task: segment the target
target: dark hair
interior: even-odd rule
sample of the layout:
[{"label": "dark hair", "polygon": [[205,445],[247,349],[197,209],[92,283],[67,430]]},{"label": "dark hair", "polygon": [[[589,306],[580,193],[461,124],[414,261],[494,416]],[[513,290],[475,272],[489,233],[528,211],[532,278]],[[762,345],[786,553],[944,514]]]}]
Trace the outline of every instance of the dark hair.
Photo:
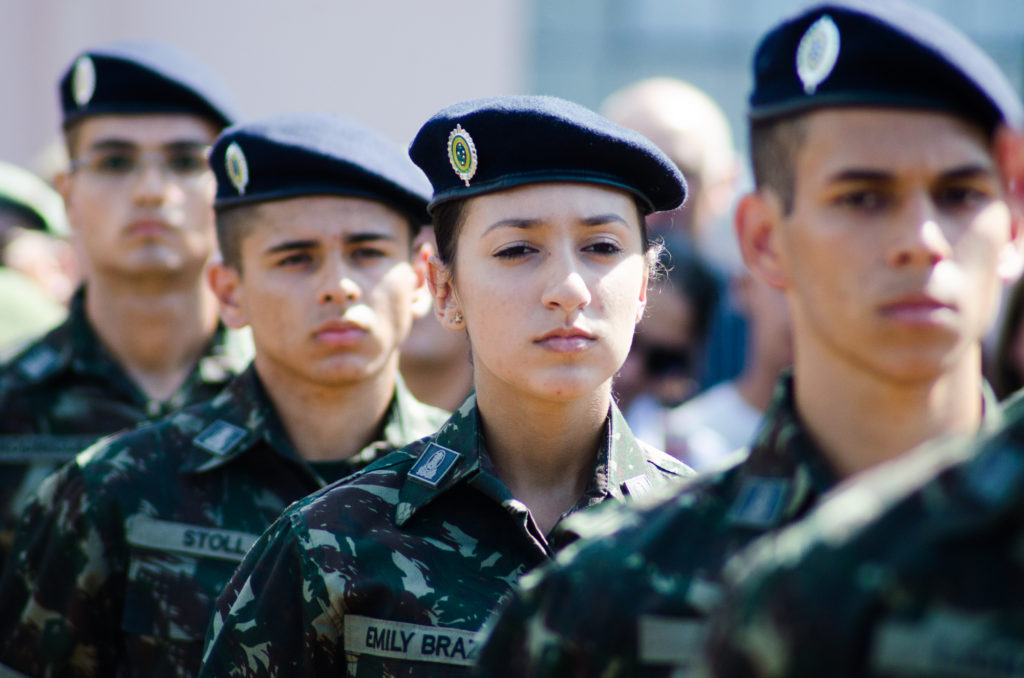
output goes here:
[{"label": "dark hair", "polygon": [[216,235],[222,260],[226,265],[235,269],[240,273],[242,272],[241,241],[250,229],[249,224],[262,203],[252,203],[217,210],[215,214]]},{"label": "dark hair", "polygon": [[784,213],[788,214],[792,209],[794,202],[797,155],[806,137],[806,115],[799,114],[791,116],[752,121],[750,125],[750,159],[756,187],[760,190],[769,189],[776,193],[782,202]]},{"label": "dark hair", "polygon": [[[432,221],[438,256],[448,269],[453,271],[457,252],[457,240],[464,222],[466,205],[468,198],[445,201],[434,207],[431,212]],[[646,210],[639,201],[635,199],[634,203],[637,209],[637,216],[640,229],[643,251],[648,251],[652,246],[648,236],[645,218]]]}]

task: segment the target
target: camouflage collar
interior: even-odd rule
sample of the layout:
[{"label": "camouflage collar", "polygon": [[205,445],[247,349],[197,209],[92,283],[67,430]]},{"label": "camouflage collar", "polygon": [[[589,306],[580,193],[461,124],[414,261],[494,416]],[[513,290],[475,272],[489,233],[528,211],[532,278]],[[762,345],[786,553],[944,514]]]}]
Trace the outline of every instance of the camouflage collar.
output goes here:
[{"label": "camouflage collar", "polygon": [[[303,464],[307,463],[295,450],[259,378],[254,366],[250,365],[245,372],[231,382],[227,388],[205,406],[189,408],[175,415],[175,419],[196,418],[198,411],[202,409],[202,421],[183,422],[191,429],[199,431],[192,442],[191,452],[182,467],[183,472],[204,472],[224,465],[246,452],[259,442],[264,440],[277,454]],[[424,415],[428,407],[417,401],[398,375],[396,382],[395,393],[385,417],[382,440],[375,441],[354,456],[375,457],[381,448],[396,449],[434,429]]]},{"label": "camouflage collar", "polygon": [[287,458],[299,459],[259,379],[254,366],[250,365],[243,373],[230,382],[226,388],[211,401],[185,409],[171,418],[181,429],[197,431],[181,468],[184,473],[208,471],[224,465],[245,453],[260,441],[267,441],[274,451]]},{"label": "camouflage collar", "polygon": [[[471,395],[435,434],[414,462],[400,488],[395,517],[396,525],[401,526],[420,510],[439,496],[464,480],[471,480],[483,471],[489,475],[490,463],[486,458],[475,395]],[[612,403],[606,426],[606,437],[598,453],[593,477],[576,509],[611,498],[621,499],[627,494],[642,494],[650,484],[646,450],[642,444],[634,437],[617,406]],[[497,478],[487,478],[494,481],[479,484],[486,490],[498,486],[507,497],[495,497],[498,501],[512,498]]]},{"label": "camouflage collar", "polygon": [[[736,467],[729,519],[733,524],[757,530],[768,530],[797,518],[841,480],[815,441],[811,438],[796,409],[792,373],[787,370],[777,383],[772,402],[765,415],[748,457]],[[990,431],[999,426],[1003,419],[1002,410],[990,386],[984,382],[982,394],[984,418],[980,432]]]}]

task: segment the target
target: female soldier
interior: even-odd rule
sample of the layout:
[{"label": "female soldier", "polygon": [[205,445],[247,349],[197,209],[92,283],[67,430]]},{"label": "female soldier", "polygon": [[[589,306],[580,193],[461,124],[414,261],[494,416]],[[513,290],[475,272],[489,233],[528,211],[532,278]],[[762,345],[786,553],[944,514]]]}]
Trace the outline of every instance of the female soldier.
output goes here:
[{"label": "female soldier", "polygon": [[468,332],[473,354],[475,392],[437,433],[388,456],[358,474],[292,506],[257,543],[221,597],[208,640],[203,676],[288,675],[423,676],[458,675],[473,661],[475,635],[519,576],[549,558],[568,537],[554,529],[565,515],[601,502],[633,496],[690,471],[668,456],[643,446],[630,432],[611,397],[611,379],[624,360],[644,308],[651,255],[643,220],[645,213],[676,208],[686,196],[683,176],[651,142],[575,104],[548,97],[505,97],[452,105],[429,120],[416,136],[409,153],[434,184],[432,212],[440,257],[431,261],[431,286],[439,319],[448,330]]}]

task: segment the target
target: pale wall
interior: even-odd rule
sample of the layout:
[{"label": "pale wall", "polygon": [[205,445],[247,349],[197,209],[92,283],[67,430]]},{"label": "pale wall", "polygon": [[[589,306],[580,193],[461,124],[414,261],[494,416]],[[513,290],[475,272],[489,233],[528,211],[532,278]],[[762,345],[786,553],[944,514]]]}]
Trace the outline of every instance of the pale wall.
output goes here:
[{"label": "pale wall", "polygon": [[528,2],[517,0],[199,0],[0,0],[0,159],[26,165],[59,130],[56,84],[63,69],[83,46],[111,39],[135,38],[160,39],[181,46],[216,69],[233,87],[247,117],[306,109],[344,113],[376,127],[397,142],[406,144],[425,119],[443,106],[465,98],[524,91]]}]

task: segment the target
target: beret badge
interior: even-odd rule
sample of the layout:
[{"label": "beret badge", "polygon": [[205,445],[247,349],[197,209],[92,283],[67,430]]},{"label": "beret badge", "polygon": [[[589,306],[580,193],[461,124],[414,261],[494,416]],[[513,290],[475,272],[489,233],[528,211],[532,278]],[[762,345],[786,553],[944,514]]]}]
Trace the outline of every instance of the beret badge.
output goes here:
[{"label": "beret badge", "polygon": [[249,179],[249,170],[246,158],[241,148],[237,142],[232,142],[225,151],[225,169],[228,176],[237,191],[239,195],[244,195]]},{"label": "beret badge", "polygon": [[75,63],[72,76],[72,95],[77,105],[81,107],[87,104],[91,99],[95,91],[96,81],[96,73],[95,66],[91,58],[87,56],[82,56]]},{"label": "beret badge", "polygon": [[827,79],[832,72],[838,59],[840,50],[840,34],[837,26],[830,16],[824,15],[808,28],[799,42],[796,54],[796,65],[798,77],[803,84],[806,94],[813,95],[819,85]]},{"label": "beret badge", "polygon": [[474,141],[466,130],[458,123],[448,136],[447,146],[448,158],[454,172],[465,182],[466,187],[470,187],[470,181],[477,171],[478,156]]}]

